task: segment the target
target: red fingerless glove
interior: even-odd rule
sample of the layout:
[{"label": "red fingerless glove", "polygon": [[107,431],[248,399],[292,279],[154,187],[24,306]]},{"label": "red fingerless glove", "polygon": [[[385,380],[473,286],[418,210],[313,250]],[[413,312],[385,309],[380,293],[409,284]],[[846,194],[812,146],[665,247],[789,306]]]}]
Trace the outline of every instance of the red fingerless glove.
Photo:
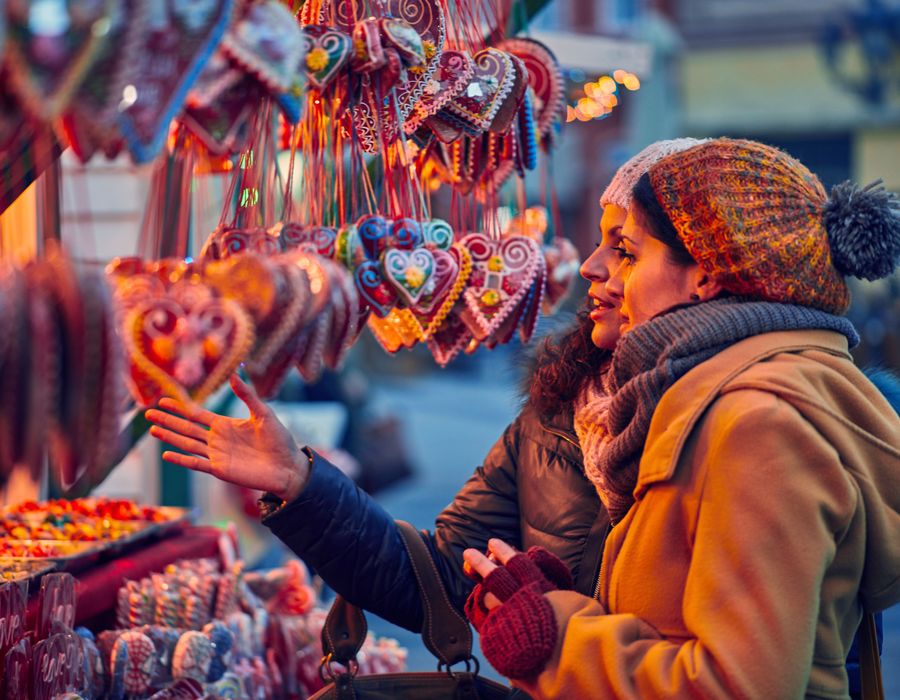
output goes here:
[{"label": "red fingerless glove", "polygon": [[510,679],[521,679],[532,678],[542,671],[552,656],[557,641],[558,631],[553,608],[542,593],[538,584],[530,584],[517,592],[502,605],[493,609],[487,616],[481,630],[481,647],[485,657],[498,672]]},{"label": "red fingerless glove", "polygon": [[[481,635],[481,646],[486,658],[503,675],[510,678],[526,678],[540,673],[553,653],[558,633],[553,609],[542,593],[558,589],[572,589],[574,585],[571,574],[563,562],[542,547],[531,547],[526,554],[517,554],[503,566],[499,566],[474,588],[465,605],[466,616]],[[489,611],[483,602],[487,592],[493,593],[504,604]]]}]

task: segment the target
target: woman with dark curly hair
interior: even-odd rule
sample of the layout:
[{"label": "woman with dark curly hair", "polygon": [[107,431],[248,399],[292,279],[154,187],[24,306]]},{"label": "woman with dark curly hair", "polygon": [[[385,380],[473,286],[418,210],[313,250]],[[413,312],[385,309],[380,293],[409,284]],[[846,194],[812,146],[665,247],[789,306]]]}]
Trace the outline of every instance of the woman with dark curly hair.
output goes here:
[{"label": "woman with dark curly hair", "polygon": [[[604,284],[619,261],[619,233],[625,220],[634,182],[662,156],[699,143],[691,138],[654,143],[621,167],[602,197],[601,239],[581,271],[591,283],[590,306],[565,335],[546,341],[540,349],[526,404],[447,508],[436,519],[435,530],[425,538],[453,603],[461,610],[474,583],[461,573],[463,549],[485,547],[489,536],[496,533],[520,547],[543,546],[561,558],[575,575],[577,589],[589,595],[597,585],[602,548],[610,520],[597,492],[594,473],[584,471],[577,433],[580,424],[594,421],[592,397],[602,394],[598,381],[616,343],[620,321],[618,302],[604,294]],[[302,450],[250,387],[234,376],[231,387],[250,409],[249,419],[237,420],[164,398],[160,406],[170,412],[150,410],[151,434],[191,454],[164,452],[164,460],[211,474],[236,484],[269,492],[262,501],[264,523],[347,600],[408,629],[421,631],[423,612],[409,558],[393,519],[337,469],[307,447]],[[572,411],[581,396],[582,411]]]}]

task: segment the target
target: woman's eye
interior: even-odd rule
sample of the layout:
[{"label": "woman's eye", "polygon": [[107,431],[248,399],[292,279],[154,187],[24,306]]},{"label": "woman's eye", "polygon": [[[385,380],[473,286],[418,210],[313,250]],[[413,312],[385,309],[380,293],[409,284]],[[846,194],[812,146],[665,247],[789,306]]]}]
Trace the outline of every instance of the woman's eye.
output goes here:
[{"label": "woman's eye", "polygon": [[621,261],[631,264],[634,262],[635,256],[632,254],[628,253],[626,249],[622,246],[617,246],[612,249],[617,252]]}]

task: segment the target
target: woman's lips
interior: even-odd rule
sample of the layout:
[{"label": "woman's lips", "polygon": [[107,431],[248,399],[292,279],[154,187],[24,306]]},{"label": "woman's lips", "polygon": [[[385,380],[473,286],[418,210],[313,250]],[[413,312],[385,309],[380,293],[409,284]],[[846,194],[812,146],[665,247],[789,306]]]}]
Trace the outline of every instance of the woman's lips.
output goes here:
[{"label": "woman's lips", "polygon": [[597,298],[593,298],[594,306],[589,314],[590,318],[595,321],[605,317],[610,311],[617,311],[617,307],[612,304]]}]

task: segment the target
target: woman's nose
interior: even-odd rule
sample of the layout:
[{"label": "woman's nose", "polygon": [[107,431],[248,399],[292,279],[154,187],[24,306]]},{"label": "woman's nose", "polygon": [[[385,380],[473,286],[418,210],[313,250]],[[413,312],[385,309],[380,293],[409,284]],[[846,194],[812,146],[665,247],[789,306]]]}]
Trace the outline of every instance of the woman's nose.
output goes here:
[{"label": "woman's nose", "polygon": [[598,246],[594,250],[582,264],[580,268],[580,273],[583,278],[590,282],[606,282],[609,277],[609,270],[604,258],[604,252],[602,247]]},{"label": "woman's nose", "polygon": [[605,282],[605,289],[607,294],[612,298],[621,299],[624,294],[624,288],[623,269],[624,265],[619,264]]}]

